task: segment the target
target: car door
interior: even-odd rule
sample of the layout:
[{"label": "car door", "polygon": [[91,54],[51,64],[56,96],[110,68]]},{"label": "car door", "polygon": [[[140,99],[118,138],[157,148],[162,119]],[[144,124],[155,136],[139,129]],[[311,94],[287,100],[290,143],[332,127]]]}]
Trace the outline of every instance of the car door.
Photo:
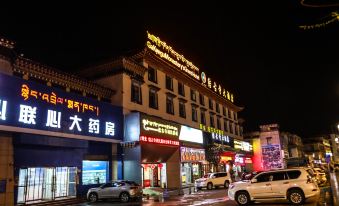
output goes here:
[{"label": "car door", "polygon": [[248,189],[251,196],[255,199],[264,199],[270,197],[272,194],[271,182],[271,178],[272,174],[270,173],[262,173],[260,174],[254,178],[257,182],[251,182],[251,186]]},{"label": "car door", "polygon": [[272,173],[273,177],[273,180],[271,181],[272,193],[272,198],[285,198],[287,191],[290,186],[290,182],[287,175],[285,171],[279,171],[281,172],[276,172]]},{"label": "car door", "polygon": [[99,194],[100,198],[109,198],[110,196],[110,194],[112,190],[112,185],[115,183],[107,183],[101,186],[101,191],[100,189]]}]

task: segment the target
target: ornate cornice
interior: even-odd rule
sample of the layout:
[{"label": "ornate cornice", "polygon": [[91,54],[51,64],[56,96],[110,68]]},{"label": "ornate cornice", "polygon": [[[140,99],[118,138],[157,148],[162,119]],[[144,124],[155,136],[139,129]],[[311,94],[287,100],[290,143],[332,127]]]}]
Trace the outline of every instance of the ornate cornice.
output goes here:
[{"label": "ornate cornice", "polygon": [[89,81],[67,73],[63,72],[51,67],[33,61],[19,56],[16,60],[14,64],[13,71],[24,75],[28,75],[28,77],[33,77],[48,82],[85,93],[100,97],[107,98],[105,99],[110,99],[115,92],[112,90]]}]

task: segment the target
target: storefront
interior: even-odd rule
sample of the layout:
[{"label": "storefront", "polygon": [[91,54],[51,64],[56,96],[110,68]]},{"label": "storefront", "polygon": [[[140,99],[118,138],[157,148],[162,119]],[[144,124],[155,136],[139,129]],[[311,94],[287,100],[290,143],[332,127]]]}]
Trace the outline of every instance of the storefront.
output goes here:
[{"label": "storefront", "polygon": [[84,195],[88,188],[107,182],[112,176],[121,177],[121,167],[112,165],[122,160],[116,149],[113,153],[113,148],[117,148],[117,143],[122,140],[122,110],[107,103],[97,101],[74,94],[67,93],[59,89],[50,87],[11,76],[0,74],[0,120],[0,129],[1,133],[11,134],[13,151],[14,183],[15,203],[25,204],[30,202],[51,201],[57,199]]},{"label": "storefront", "polygon": [[234,147],[236,151],[234,162],[234,167],[233,167],[235,174],[236,177],[237,175],[240,179],[242,173],[246,172],[250,172],[253,171],[253,160],[252,162],[253,154],[253,147],[249,142],[238,140],[234,140]]},{"label": "storefront", "polygon": [[204,149],[196,148],[185,147],[181,147],[181,177],[182,185],[188,185],[192,183],[197,179],[202,177],[204,175],[203,166],[205,164],[205,151]]},{"label": "storefront", "polygon": [[205,143],[206,151],[208,151],[207,160],[210,164],[209,163],[209,168],[210,172],[224,172],[229,171],[230,164],[233,162],[235,157],[235,153],[233,148],[234,144],[234,142],[233,138],[228,136],[224,135],[224,132],[221,130],[214,129],[213,132],[203,132],[204,138],[207,143],[206,145]]},{"label": "storefront", "polygon": [[131,113],[125,117],[125,124],[126,132],[124,142],[134,142],[135,146],[131,148],[124,148],[124,178],[127,179],[133,180],[143,185],[143,187],[155,187],[170,188],[179,187],[180,183],[180,168],[179,164],[180,160],[179,142],[180,126],[177,124],[159,118],[138,113]]}]

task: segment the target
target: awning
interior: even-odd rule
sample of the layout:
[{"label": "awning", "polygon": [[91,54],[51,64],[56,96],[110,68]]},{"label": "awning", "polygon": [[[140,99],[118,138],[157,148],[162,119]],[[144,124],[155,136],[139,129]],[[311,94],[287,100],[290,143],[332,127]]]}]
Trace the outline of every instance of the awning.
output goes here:
[{"label": "awning", "polygon": [[177,158],[179,159],[176,161],[180,162],[179,147],[177,146],[171,146],[156,144],[144,143],[142,144],[141,145],[141,162],[144,163],[158,163],[165,162],[176,152],[178,152]]}]

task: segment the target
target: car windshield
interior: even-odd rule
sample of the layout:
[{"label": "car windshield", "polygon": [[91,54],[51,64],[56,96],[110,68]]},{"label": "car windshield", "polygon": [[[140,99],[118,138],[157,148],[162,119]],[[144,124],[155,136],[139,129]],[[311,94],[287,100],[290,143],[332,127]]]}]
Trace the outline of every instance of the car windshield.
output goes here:
[{"label": "car windshield", "polygon": [[205,178],[209,178],[210,174],[210,173],[206,174],[202,177]]}]

